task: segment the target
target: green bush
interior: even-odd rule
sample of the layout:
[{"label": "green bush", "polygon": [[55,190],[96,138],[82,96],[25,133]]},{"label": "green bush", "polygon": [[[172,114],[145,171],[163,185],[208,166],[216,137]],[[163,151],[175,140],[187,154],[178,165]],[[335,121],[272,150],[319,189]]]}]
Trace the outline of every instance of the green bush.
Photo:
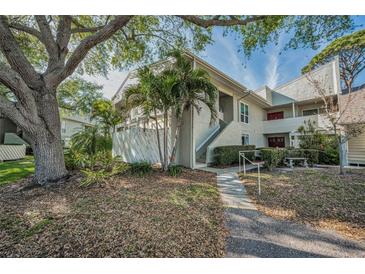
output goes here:
[{"label": "green bush", "polygon": [[130,164],[123,162],[119,162],[115,164],[112,169],[112,175],[119,175],[124,174],[129,171],[131,166],[130,165]]},{"label": "green bush", "polygon": [[[215,164],[221,165],[225,165],[238,164],[239,160],[239,151],[255,150],[255,145],[238,145],[234,146],[222,146],[214,148],[213,152],[214,154],[214,160]],[[253,151],[251,152],[247,152],[246,151],[245,156],[252,161],[255,160],[255,152]]]},{"label": "green bush", "polygon": [[319,163],[321,164],[334,165],[338,165],[339,163],[339,152],[337,147],[333,148],[335,147],[328,146],[330,147],[327,147],[323,150],[319,151]]},{"label": "green bush", "polygon": [[279,166],[280,165],[282,165],[284,160],[287,153],[287,151],[286,149],[278,148],[264,148],[260,149],[261,153],[261,157],[264,162],[264,167],[268,169],[270,171],[272,171],[272,169]]},{"label": "green bush", "polygon": [[88,170],[82,170],[81,172],[83,173],[84,177],[81,182],[80,185],[81,186],[89,186],[93,184],[106,182],[105,181],[106,179],[112,175],[104,170],[97,170],[99,171],[92,170],[86,169]]},{"label": "green bush", "polygon": [[137,175],[141,177],[152,172],[152,167],[150,163],[146,162],[137,162],[139,163],[134,163],[130,164],[130,172],[135,175]]},{"label": "green bush", "polygon": [[66,151],[64,156],[65,160],[65,165],[68,170],[74,170],[82,168],[89,168],[91,163],[89,155],[86,154],[80,151],[74,149],[70,149]]},{"label": "green bush", "polygon": [[175,177],[179,176],[182,172],[182,167],[178,165],[171,165],[169,166],[167,171],[169,175]]},{"label": "green bush", "polygon": [[335,165],[339,164],[339,154],[336,136],[332,135],[325,134],[317,130],[315,126],[311,122],[307,122],[297,130],[302,134],[299,138],[300,142],[299,144],[301,149],[313,149],[318,151],[318,161],[316,158],[317,156],[310,155],[309,157],[313,163],[317,163]]},{"label": "green bush", "polygon": [[286,157],[298,157],[307,158],[307,163],[310,165],[318,164],[319,162],[319,150],[315,149],[289,149],[291,150],[287,150],[285,158]]}]

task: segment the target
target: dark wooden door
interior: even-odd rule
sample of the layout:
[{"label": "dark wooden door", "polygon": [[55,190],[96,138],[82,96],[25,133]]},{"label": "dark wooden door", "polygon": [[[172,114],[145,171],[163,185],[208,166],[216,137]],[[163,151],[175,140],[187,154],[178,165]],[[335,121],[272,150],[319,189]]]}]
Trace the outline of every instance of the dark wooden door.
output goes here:
[{"label": "dark wooden door", "polygon": [[282,110],[281,112],[277,112],[267,113],[267,120],[273,120],[282,119],[284,118],[284,114]]},{"label": "dark wooden door", "polygon": [[268,146],[271,147],[285,147],[285,137],[268,137]]}]

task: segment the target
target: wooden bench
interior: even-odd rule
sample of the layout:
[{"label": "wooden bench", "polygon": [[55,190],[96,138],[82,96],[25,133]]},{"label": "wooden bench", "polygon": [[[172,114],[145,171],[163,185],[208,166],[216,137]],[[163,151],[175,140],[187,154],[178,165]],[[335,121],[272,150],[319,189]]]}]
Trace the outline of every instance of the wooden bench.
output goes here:
[{"label": "wooden bench", "polygon": [[303,161],[303,166],[307,168],[308,167],[307,158],[301,157],[286,157],[285,159],[285,163],[291,168],[295,167],[294,166],[294,161]]}]

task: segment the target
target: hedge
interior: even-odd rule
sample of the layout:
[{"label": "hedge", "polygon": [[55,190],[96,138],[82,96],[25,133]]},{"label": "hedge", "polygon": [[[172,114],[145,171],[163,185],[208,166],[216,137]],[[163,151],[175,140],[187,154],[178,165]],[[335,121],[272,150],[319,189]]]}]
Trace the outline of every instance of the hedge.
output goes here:
[{"label": "hedge", "polygon": [[283,164],[283,160],[284,160],[286,152],[286,149],[276,148],[262,148],[264,149],[260,149],[261,153],[261,158],[265,163],[264,162],[264,167],[268,169],[270,171],[272,171],[272,169],[278,166]]},{"label": "hedge", "polygon": [[276,148],[260,148],[261,154],[261,158],[265,162],[264,166],[270,171],[274,168],[280,166],[284,166],[284,162],[286,157],[300,157],[307,158],[308,165],[319,164],[319,151],[312,149],[296,149]]},{"label": "hedge", "polygon": [[[220,165],[225,165],[238,164],[239,160],[238,153],[239,155],[239,151],[255,150],[255,145],[235,145],[233,146],[225,146],[215,147],[213,151],[214,155],[214,163]],[[248,159],[252,161],[255,160],[255,152],[253,151],[245,153],[245,155]]]}]

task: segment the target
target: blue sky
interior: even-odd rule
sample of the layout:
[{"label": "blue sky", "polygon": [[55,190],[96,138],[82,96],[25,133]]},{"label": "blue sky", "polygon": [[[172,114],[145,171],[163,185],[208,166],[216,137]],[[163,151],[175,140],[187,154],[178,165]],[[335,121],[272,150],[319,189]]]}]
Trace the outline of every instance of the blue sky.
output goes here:
[{"label": "blue sky", "polygon": [[[281,51],[290,37],[285,33],[280,36],[278,45],[271,44],[265,47],[264,51],[260,50],[255,51],[248,61],[243,55],[243,53],[238,51],[240,47],[239,41],[235,39],[234,35],[222,36],[222,28],[216,28],[213,32],[214,43],[206,47],[205,51],[198,54],[203,59],[234,79],[241,83],[251,90],[255,90],[265,85],[274,88],[301,75],[301,68],[305,66],[315,54],[327,45],[325,43],[319,50],[305,49],[301,49]],[[108,74],[108,79],[101,77],[86,77],[104,86],[103,93],[109,99],[115,92],[128,73],[124,71],[114,71]],[[360,29],[365,27],[365,16],[354,16],[355,23]],[[364,72],[355,84],[361,84],[365,82],[365,74]]]},{"label": "blue sky", "polygon": [[[274,88],[301,75],[301,70],[311,59],[311,58],[327,45],[325,43],[319,50],[305,49],[301,49],[282,51],[283,47],[289,39],[289,35],[284,34],[280,36],[278,45],[271,44],[265,47],[264,51],[258,50],[247,60],[238,50],[240,46],[238,41],[231,35],[227,37],[222,37],[222,30],[217,28],[214,32],[214,36],[215,43],[207,47],[199,56],[211,64],[230,76],[250,89],[255,90],[265,85]],[[365,16],[356,16],[354,18],[356,26],[359,25],[358,29],[364,28],[365,24]],[[365,83],[365,73],[359,77],[358,82]]]}]

